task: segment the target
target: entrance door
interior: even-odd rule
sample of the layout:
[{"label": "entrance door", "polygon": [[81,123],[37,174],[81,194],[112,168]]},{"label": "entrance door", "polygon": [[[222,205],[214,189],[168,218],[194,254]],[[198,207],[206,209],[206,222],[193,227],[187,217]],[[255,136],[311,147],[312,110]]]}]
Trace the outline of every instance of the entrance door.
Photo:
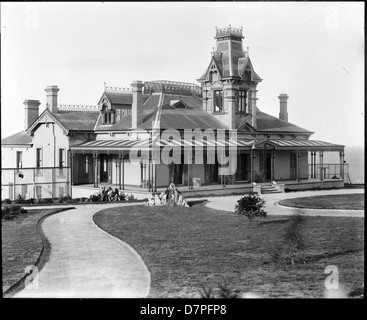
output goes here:
[{"label": "entrance door", "polygon": [[[204,167],[205,173],[205,183],[218,183],[218,161],[216,156],[214,155],[207,155],[207,153],[204,153],[204,159],[205,169]],[[208,157],[211,157],[209,162]]]},{"label": "entrance door", "polygon": [[290,155],[290,179],[292,180],[296,179],[296,175],[297,165],[296,153],[295,152],[291,152]]},{"label": "entrance door", "polygon": [[108,155],[101,155],[100,168],[100,182],[103,183],[111,183],[112,181],[111,177],[112,175],[112,160],[110,156]]},{"label": "entrance door", "polygon": [[237,164],[236,177],[236,181],[244,181],[249,180],[250,162],[250,158],[249,154],[239,154],[237,158]]},{"label": "entrance door", "polygon": [[183,172],[183,164],[173,164],[173,180],[174,184],[180,185],[183,184],[182,178]]},{"label": "entrance door", "polygon": [[271,155],[269,152],[266,157],[266,180],[271,180],[271,173],[272,175],[271,169],[272,171],[271,164]]}]

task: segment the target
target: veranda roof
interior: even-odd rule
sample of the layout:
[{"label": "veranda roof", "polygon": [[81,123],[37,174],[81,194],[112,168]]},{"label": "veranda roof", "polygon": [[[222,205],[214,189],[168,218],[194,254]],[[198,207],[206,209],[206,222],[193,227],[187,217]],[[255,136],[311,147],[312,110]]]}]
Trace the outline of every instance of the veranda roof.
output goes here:
[{"label": "veranda roof", "polygon": [[86,142],[78,145],[72,146],[70,150],[80,150],[84,151],[97,150],[103,150],[108,151],[115,150],[129,150],[133,148],[140,149],[150,149],[153,147],[159,147],[159,148],[167,146],[172,147],[189,148],[198,146],[199,147],[212,147],[230,147],[245,148],[250,149],[254,142],[254,140],[243,141],[237,140],[219,140],[215,139],[203,140],[189,140],[185,139],[167,140],[159,139],[154,141],[146,139],[148,140],[98,140]]},{"label": "veranda roof", "polygon": [[245,149],[249,150],[254,146],[255,149],[264,149],[268,147],[283,150],[301,149],[306,150],[333,151],[339,151],[344,149],[344,145],[333,144],[328,142],[311,140],[284,140],[286,139],[278,140],[268,139],[263,141],[249,140],[236,140],[210,139],[202,140],[180,139],[167,140],[159,139],[153,142],[151,139],[141,140],[120,140],[113,139],[109,140],[98,140],[86,142],[71,147],[71,150],[79,150],[86,151],[95,150],[114,151],[136,149],[151,149],[153,146],[161,148],[165,147],[184,148],[201,147],[205,148],[222,147],[236,147],[241,150]]},{"label": "veranda roof", "polygon": [[264,140],[255,144],[255,148],[263,149],[265,144],[271,145],[276,149],[290,150],[293,149],[315,150],[322,151],[339,151],[344,149],[344,145],[335,144],[327,142],[314,140],[299,140],[295,139],[291,140],[287,139],[283,139],[279,140],[270,139],[268,140]]}]

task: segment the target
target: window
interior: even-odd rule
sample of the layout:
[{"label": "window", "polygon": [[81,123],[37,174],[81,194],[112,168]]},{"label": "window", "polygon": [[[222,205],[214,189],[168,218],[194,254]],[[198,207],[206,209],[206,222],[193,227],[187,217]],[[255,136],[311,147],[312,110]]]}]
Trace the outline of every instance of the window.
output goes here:
[{"label": "window", "polygon": [[25,185],[21,185],[21,196],[24,198],[28,197],[27,196],[27,187],[29,186]]},{"label": "window", "polygon": [[89,158],[90,157],[86,156],[85,171],[85,173],[89,173]]},{"label": "window", "polygon": [[42,166],[42,148],[37,148],[36,151],[36,166],[37,168],[41,168]]},{"label": "window", "polygon": [[22,153],[21,151],[17,151],[16,156],[16,165],[17,169],[22,168]]},{"label": "window", "polygon": [[41,199],[42,197],[42,187],[40,186],[36,186],[36,197],[37,199]]},{"label": "window", "polygon": [[215,91],[214,92],[214,113],[222,113],[223,111],[223,94],[221,90],[217,90]]},{"label": "window", "polygon": [[65,149],[59,149],[59,167],[61,168],[65,166]]},{"label": "window", "polygon": [[59,187],[59,197],[63,197],[67,195],[65,194],[64,196],[65,190],[64,192],[64,187]]},{"label": "window", "polygon": [[107,111],[103,111],[102,116],[102,124],[113,124],[114,122],[114,111],[110,110],[105,110]]},{"label": "window", "polygon": [[64,175],[64,171],[63,168],[65,165],[65,149],[59,149],[59,175]]},{"label": "window", "polygon": [[238,100],[238,112],[242,112],[245,113],[246,111],[246,91],[242,90],[239,91]]}]

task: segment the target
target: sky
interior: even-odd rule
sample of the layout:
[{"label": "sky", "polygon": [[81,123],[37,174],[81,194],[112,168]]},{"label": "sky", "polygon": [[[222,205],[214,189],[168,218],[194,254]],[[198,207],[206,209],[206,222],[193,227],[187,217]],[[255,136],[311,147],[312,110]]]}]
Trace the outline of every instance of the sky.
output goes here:
[{"label": "sky", "polygon": [[47,85],[56,85],[60,88],[59,103],[96,105],[103,92],[104,82],[109,86],[129,87],[133,80],[169,80],[195,83],[208,66],[215,43],[215,27],[243,27],[244,48],[249,47],[251,60],[255,70],[263,80],[258,86],[258,106],[260,110],[275,116],[279,116],[279,93],[288,93],[288,121],[314,132],[311,139],[352,146],[364,146],[364,2],[148,2],[128,2],[24,3],[1,3],[1,133],[2,138],[24,130],[24,100],[35,99],[41,102],[40,113],[45,109],[46,97],[45,89]]}]

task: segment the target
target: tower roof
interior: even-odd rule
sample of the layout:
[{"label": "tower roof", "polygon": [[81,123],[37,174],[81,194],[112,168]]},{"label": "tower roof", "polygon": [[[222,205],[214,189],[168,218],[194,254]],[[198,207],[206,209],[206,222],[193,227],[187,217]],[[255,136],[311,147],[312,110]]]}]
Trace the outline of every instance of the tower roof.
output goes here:
[{"label": "tower roof", "polygon": [[224,39],[233,38],[238,40],[242,40],[244,37],[242,33],[242,27],[238,28],[233,28],[230,24],[229,27],[224,28],[220,28],[216,27],[216,34],[215,39]]},{"label": "tower roof", "polygon": [[[204,74],[197,80],[200,81],[207,81],[210,79],[209,74],[211,71],[217,71],[221,78],[232,78],[241,79],[247,81],[259,82],[261,80],[260,76],[256,74],[251,64],[248,52],[244,51],[242,40],[244,37],[242,33],[242,28],[235,28],[229,25],[229,27],[221,28],[216,27],[216,44],[214,52],[212,52],[212,58],[210,63]],[[245,70],[249,72],[249,74],[245,74]],[[215,70],[212,68],[215,63]]]}]

